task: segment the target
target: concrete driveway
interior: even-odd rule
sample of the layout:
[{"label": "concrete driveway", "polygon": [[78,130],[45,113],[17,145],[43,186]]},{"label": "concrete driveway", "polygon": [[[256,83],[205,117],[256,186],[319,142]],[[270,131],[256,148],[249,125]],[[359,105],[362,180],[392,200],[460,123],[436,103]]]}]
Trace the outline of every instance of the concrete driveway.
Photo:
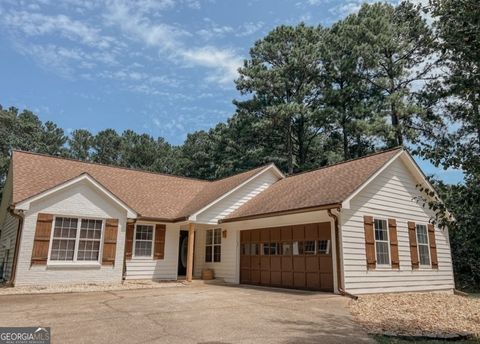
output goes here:
[{"label": "concrete driveway", "polygon": [[195,283],[188,286],[119,291],[61,294],[13,295],[0,297],[0,326],[36,326],[51,327],[53,343],[351,343],[372,342],[363,330],[353,322],[346,308],[348,299],[330,294],[223,285],[210,285]]}]

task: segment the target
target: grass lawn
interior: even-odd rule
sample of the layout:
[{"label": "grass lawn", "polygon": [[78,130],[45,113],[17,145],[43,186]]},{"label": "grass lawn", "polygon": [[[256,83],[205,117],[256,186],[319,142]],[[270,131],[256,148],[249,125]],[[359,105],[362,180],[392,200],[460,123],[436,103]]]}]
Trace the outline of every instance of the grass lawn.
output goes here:
[{"label": "grass lawn", "polygon": [[451,341],[453,340],[448,341],[444,340],[422,340],[418,341],[414,340],[399,339],[390,337],[382,336],[375,336],[374,338],[378,343],[383,344],[410,344],[414,343],[423,344],[442,344],[446,343],[471,344],[478,344],[480,343],[480,339],[470,340],[459,340]]}]

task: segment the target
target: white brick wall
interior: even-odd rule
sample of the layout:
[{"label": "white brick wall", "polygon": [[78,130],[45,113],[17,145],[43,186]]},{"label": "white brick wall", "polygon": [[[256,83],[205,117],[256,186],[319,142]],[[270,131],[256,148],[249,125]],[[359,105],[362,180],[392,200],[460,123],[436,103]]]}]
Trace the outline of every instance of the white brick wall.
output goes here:
[{"label": "white brick wall", "polygon": [[[17,266],[16,285],[43,285],[57,283],[73,284],[78,283],[92,283],[121,282],[122,277],[126,222],[126,211],[107,198],[88,182],[83,181],[31,204],[30,210],[26,211]],[[104,266],[92,268],[71,267],[61,268],[56,268],[45,266],[31,266],[31,257],[34,239],[36,223],[38,213],[48,213],[56,215],[87,217],[112,218],[119,219],[119,228],[117,238],[116,257],[114,266]]]}]

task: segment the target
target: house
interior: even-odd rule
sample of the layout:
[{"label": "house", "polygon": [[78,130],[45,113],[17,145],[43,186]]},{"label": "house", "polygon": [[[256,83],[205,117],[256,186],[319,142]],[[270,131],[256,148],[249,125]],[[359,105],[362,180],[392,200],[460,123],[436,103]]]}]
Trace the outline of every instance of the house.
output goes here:
[{"label": "house", "polygon": [[200,277],[203,269],[212,268],[216,277],[227,282],[358,294],[384,292],[453,290],[454,282],[448,232],[431,224],[432,212],[418,201],[419,191],[417,185],[430,186],[419,168],[407,152],[398,148],[287,177],[273,164],[215,181],[207,181],[84,162],[18,151],[13,152],[0,210],[0,261],[4,280],[18,286],[69,283],[119,282],[123,279],[150,279],[171,280]]}]

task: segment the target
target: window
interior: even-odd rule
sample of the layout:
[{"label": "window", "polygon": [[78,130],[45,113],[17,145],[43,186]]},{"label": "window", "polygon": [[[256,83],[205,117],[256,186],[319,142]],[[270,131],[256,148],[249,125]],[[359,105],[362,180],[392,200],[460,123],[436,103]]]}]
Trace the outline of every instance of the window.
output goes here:
[{"label": "window", "polygon": [[315,255],[316,253],[316,242],[314,241],[305,241],[304,244],[304,253],[307,255]]},{"label": "window", "polygon": [[137,224],[136,226],[135,235],[134,256],[139,257],[151,257],[152,253],[154,229],[153,225],[141,225]]},{"label": "window", "polygon": [[80,261],[98,261],[100,256],[100,246],[101,242],[103,221],[101,220],[60,217],[55,217],[51,246],[50,256],[49,261],[56,261],[73,262]]},{"label": "window", "polygon": [[205,262],[221,262],[221,229],[219,228],[214,229],[206,230],[206,235],[205,258]]},{"label": "window", "polygon": [[293,255],[303,255],[303,243],[304,242],[294,241],[292,246],[293,246],[292,252],[293,250]]},{"label": "window", "polygon": [[328,255],[330,252],[330,240],[319,240],[318,243],[318,253],[320,254],[324,254]]},{"label": "window", "polygon": [[284,242],[282,245],[282,251],[283,255],[287,256],[291,256],[292,254],[292,244],[287,242]]},{"label": "window", "polygon": [[428,236],[427,225],[417,224],[416,227],[417,242],[420,265],[426,266],[430,266],[430,257]]},{"label": "window", "polygon": [[375,238],[375,246],[377,265],[390,265],[389,242],[388,231],[387,220],[376,219],[374,220]]}]

